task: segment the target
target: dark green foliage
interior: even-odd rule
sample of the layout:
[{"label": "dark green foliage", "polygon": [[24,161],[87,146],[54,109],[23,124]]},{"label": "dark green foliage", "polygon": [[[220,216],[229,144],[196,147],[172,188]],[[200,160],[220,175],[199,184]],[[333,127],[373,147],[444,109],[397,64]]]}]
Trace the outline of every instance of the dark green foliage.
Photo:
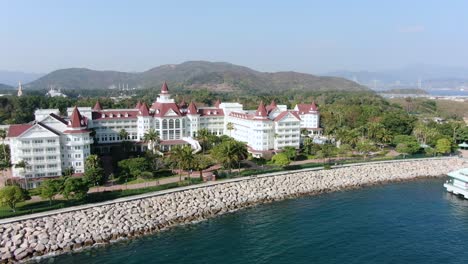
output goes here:
[{"label": "dark green foliage", "polygon": [[142,157],[140,158],[132,158],[124,160],[118,162],[119,176],[120,179],[122,180],[134,178],[137,178],[142,172],[151,170],[150,169],[150,165],[147,159]]}]

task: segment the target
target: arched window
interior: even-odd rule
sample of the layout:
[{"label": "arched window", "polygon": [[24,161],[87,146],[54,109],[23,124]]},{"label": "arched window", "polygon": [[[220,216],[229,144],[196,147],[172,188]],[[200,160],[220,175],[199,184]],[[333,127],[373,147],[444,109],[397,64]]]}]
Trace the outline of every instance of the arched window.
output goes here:
[{"label": "arched window", "polygon": [[174,127],[174,121],[175,120],[171,119],[169,121],[169,129],[173,129]]},{"label": "arched window", "polygon": [[162,119],[162,127],[163,129],[167,129],[168,128],[167,121],[165,118],[163,121]]},{"label": "arched window", "polygon": [[180,128],[180,121],[181,120],[177,119],[175,121],[175,128]]}]

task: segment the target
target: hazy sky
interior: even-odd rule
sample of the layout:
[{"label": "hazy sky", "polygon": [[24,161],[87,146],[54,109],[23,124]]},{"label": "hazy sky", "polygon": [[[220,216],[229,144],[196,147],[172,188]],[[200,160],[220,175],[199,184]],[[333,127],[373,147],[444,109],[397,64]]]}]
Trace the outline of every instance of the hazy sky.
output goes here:
[{"label": "hazy sky", "polygon": [[48,72],[59,68],[76,67],[129,71],[143,71],[155,66],[192,60],[226,61],[264,71],[292,70],[313,73],[342,69],[353,70],[374,70],[392,68],[418,63],[453,66],[468,66],[468,0],[437,1],[363,0],[282,1],[204,0],[183,1],[169,0],[163,1],[73,0],[0,0],[0,69],[33,72]]}]

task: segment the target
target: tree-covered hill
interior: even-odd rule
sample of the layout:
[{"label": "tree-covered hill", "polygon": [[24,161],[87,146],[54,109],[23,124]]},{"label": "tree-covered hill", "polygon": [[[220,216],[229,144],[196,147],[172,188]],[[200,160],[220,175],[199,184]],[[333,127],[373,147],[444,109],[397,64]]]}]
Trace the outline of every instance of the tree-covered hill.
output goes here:
[{"label": "tree-covered hill", "polygon": [[10,90],[15,89],[13,87],[5,84],[0,83],[0,90]]},{"label": "tree-covered hill", "polygon": [[238,92],[269,93],[273,91],[294,90],[317,91],[365,91],[369,89],[351,81],[337,77],[324,77],[294,72],[282,72],[268,73],[256,71],[249,68],[228,63],[222,62],[190,61],[179,64],[165,65],[153,68],[147,71],[138,73],[131,73],[111,71],[98,71],[80,68],[75,68],[58,70],[46,75],[41,78],[26,85],[26,89],[46,89],[52,87],[66,90],[71,89],[107,89],[113,86],[125,85],[129,87],[146,88],[159,87],[163,81],[169,82],[172,88],[195,89],[205,88],[210,91],[227,92]]}]

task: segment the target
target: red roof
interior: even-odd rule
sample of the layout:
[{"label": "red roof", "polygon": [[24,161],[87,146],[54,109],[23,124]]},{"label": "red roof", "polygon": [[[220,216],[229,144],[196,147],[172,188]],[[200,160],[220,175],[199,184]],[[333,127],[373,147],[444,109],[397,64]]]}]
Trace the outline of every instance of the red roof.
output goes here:
[{"label": "red roof", "polygon": [[224,112],[223,109],[217,109],[201,108],[203,109],[198,109],[198,113],[202,116],[224,116]]},{"label": "red roof", "polygon": [[277,105],[274,99],[273,99],[270,104],[271,105],[266,106],[266,109],[268,113],[269,113],[277,107]]},{"label": "red roof", "polygon": [[136,105],[135,108],[136,109],[140,109],[141,105],[141,101],[139,100]]},{"label": "red roof", "polygon": [[150,116],[148,106],[147,107],[146,103],[143,103],[140,108],[139,111],[138,115],[143,116]]},{"label": "red roof", "polygon": [[297,104],[297,109],[299,113],[300,114],[304,114],[312,112],[318,111],[318,108],[315,103],[316,102],[312,102],[312,104]]},{"label": "red roof", "polygon": [[311,105],[311,108],[309,108],[313,111],[317,111],[318,109],[317,105],[316,104],[314,100]]},{"label": "red roof", "polygon": [[62,133],[71,134],[83,133],[92,132],[89,130],[85,129],[82,129],[78,130],[66,130]]},{"label": "red roof", "polygon": [[274,120],[275,121],[279,121],[285,117],[289,113],[290,113],[294,116],[299,120],[301,120],[301,119],[297,113],[296,111],[284,111],[280,113]]},{"label": "red roof", "polygon": [[138,110],[104,110],[106,111],[96,112],[92,113],[92,119],[95,120],[119,119],[135,119],[137,118]]},{"label": "red roof", "polygon": [[182,100],[179,104],[179,106],[178,104],[179,108],[186,108],[187,106],[187,104],[185,100],[183,98]]},{"label": "red roof", "polygon": [[167,94],[169,93],[167,84],[165,81],[163,85],[162,84],[161,93],[163,94]]},{"label": "red roof", "polygon": [[177,116],[181,116],[182,115],[177,104],[173,103],[165,103],[157,102],[157,101],[153,103],[150,109],[150,110],[154,111],[154,116],[158,117],[162,117],[170,110],[174,111],[177,115]]},{"label": "red roof", "polygon": [[74,128],[80,128],[85,126],[84,120],[83,119],[77,107],[75,105],[75,107],[70,118],[70,122],[69,122],[68,126]]},{"label": "red roof", "polygon": [[94,109],[92,110],[99,111],[103,109],[99,101],[97,101],[93,108]]},{"label": "red roof", "polygon": [[219,107],[221,103],[221,100],[219,99],[217,99],[214,105],[216,108],[220,108]]},{"label": "red roof", "polygon": [[268,116],[266,108],[264,104],[263,105],[263,101],[261,101],[255,114],[255,118],[266,118]]},{"label": "red roof", "polygon": [[193,115],[198,114],[198,111],[196,105],[192,102],[191,101],[188,107],[187,114],[191,114]]},{"label": "red roof", "polygon": [[9,126],[7,137],[16,137],[20,135],[33,126],[32,124],[16,124],[14,125],[10,125],[10,128]]},{"label": "red roof", "polygon": [[228,115],[231,116],[244,119],[253,119],[253,115],[249,114],[242,113],[232,112]]}]

